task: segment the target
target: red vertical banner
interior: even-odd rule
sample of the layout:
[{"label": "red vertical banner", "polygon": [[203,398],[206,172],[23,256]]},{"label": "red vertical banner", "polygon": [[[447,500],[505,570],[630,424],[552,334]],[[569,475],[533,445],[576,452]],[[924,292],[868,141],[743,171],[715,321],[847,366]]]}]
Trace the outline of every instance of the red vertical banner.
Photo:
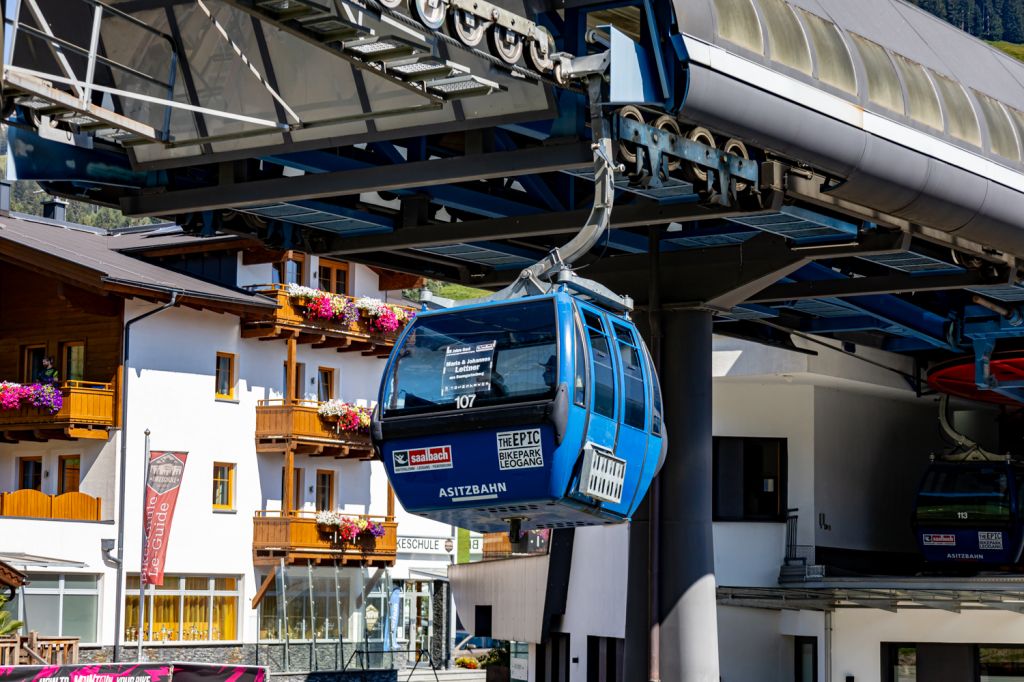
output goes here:
[{"label": "red vertical banner", "polygon": [[143,584],[151,584],[161,586],[163,582],[164,568],[174,510],[184,471],[187,453],[151,451],[146,487],[145,512],[146,544],[143,565],[142,578]]}]

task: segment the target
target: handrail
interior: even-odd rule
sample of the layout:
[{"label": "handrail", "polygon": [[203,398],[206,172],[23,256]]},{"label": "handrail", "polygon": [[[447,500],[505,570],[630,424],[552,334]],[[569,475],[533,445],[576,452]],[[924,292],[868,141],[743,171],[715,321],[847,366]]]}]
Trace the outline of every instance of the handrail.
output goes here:
[{"label": "handrail", "polygon": [[[255,518],[309,519],[315,519],[317,512],[313,511],[294,511],[289,513],[285,513],[280,510],[257,510],[253,513]],[[378,515],[351,513],[352,514],[344,513],[343,516],[349,516],[353,518],[363,518],[369,520],[381,520],[386,523],[393,523],[393,521],[389,521],[387,515]]]},{"label": "handrail", "polygon": [[[272,399],[262,399],[257,401],[257,407],[267,407],[290,406],[307,407],[317,409],[323,404],[329,401],[322,401],[307,399],[298,399],[274,398]],[[364,406],[360,406],[355,403],[349,403],[360,407],[366,407],[368,410],[371,406],[367,400],[368,404]]]},{"label": "handrail", "polygon": [[68,389],[81,389],[102,390],[113,391],[114,386],[112,382],[102,382],[79,380],[68,380],[61,382],[61,387]]},{"label": "handrail", "polygon": [[[273,291],[287,294],[287,290],[288,284],[276,283],[266,283],[248,285],[243,288],[254,293],[263,293],[267,291]],[[346,299],[355,302],[362,298],[377,298],[375,297],[354,296],[347,294],[338,294],[324,290],[316,289],[316,291],[320,291],[333,297]],[[381,299],[382,303],[398,308],[412,312],[419,312],[416,307],[385,301]]]}]

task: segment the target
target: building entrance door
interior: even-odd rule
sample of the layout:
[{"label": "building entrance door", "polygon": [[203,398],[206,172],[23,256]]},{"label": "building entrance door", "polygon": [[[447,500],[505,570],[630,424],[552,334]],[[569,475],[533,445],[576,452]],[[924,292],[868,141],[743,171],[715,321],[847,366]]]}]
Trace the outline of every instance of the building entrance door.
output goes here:
[{"label": "building entrance door", "polygon": [[432,596],[431,583],[427,581],[418,581],[408,580],[403,584],[402,607],[399,632],[399,644],[402,648],[414,653],[415,659],[424,661],[428,659],[429,644],[432,633],[433,614],[432,609]]},{"label": "building entrance door", "polygon": [[794,662],[795,682],[818,682],[817,641],[817,637],[794,637],[794,651],[795,655]]}]

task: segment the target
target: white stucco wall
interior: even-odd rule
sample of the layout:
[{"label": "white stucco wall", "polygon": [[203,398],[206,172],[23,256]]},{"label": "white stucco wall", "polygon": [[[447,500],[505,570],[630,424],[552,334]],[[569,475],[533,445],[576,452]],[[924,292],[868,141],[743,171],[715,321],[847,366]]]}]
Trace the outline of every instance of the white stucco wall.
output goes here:
[{"label": "white stucco wall", "polygon": [[851,674],[857,681],[878,679],[881,663],[881,646],[882,642],[901,643],[948,643],[1021,644],[1024,640],[1024,615],[1006,611],[988,610],[964,610],[959,614],[933,609],[902,609],[895,613],[872,609],[840,609],[833,615],[832,648],[832,680],[843,680]]},{"label": "white stucco wall", "polygon": [[917,487],[927,467],[930,453],[941,452],[944,446],[939,436],[936,404],[928,399],[902,400],[856,391],[846,391],[818,386],[814,391],[815,435],[815,475],[814,492],[817,514],[824,514],[824,526],[816,524],[816,545],[848,549],[901,552],[916,552],[910,524]]}]

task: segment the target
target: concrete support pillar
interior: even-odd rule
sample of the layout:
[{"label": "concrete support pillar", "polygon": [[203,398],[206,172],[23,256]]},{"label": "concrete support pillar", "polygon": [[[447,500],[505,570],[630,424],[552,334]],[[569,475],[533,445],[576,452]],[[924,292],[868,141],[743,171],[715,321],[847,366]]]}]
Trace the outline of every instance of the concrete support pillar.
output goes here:
[{"label": "concrete support pillar", "polygon": [[660,660],[661,679],[682,682],[719,682],[718,646],[712,529],[712,314],[704,311],[665,311],[662,318],[661,374],[669,447],[665,463],[659,475],[661,488],[659,519],[660,557]]}]

